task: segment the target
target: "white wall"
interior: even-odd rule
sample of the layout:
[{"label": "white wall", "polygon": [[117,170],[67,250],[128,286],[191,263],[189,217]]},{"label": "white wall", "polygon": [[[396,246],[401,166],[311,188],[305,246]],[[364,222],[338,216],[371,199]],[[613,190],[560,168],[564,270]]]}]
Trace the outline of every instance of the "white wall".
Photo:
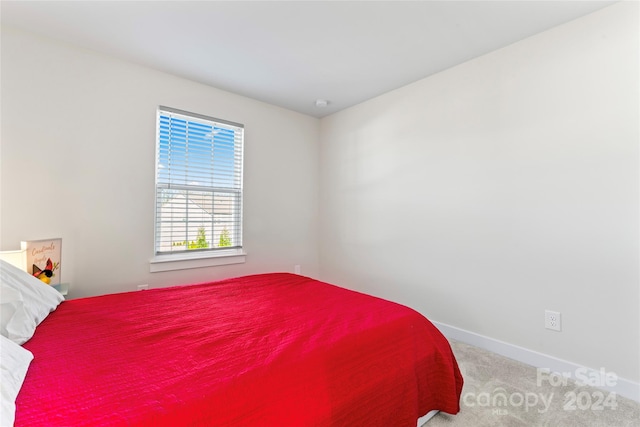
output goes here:
[{"label": "white wall", "polygon": [[[2,250],[18,249],[21,240],[63,237],[62,280],[71,284],[70,297],[76,297],[136,289],[137,284],[149,283],[151,287],[193,282],[267,271],[293,271],[295,263],[301,265],[303,274],[318,275],[318,120],[313,118],[92,52],[75,48],[4,27],[2,31],[1,70],[1,207],[0,238]],[[248,254],[246,263],[231,266],[149,274],[149,261],[153,255],[155,128],[156,108],[164,105],[245,124],[245,247]]]},{"label": "white wall", "polygon": [[[638,3],[624,2],[530,38],[326,118],[321,121],[321,278],[408,304],[437,321],[596,369],[602,367],[632,381],[639,381],[639,172]],[[546,308],[562,312],[563,332],[544,330],[543,313]]]}]

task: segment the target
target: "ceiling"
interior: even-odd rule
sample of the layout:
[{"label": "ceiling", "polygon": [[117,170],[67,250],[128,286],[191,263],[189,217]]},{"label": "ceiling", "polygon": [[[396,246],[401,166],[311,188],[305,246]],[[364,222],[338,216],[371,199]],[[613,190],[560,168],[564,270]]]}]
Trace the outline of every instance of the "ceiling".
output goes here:
[{"label": "ceiling", "polygon": [[[121,58],[222,89],[316,117],[321,117],[338,111],[612,4],[612,1],[284,1],[11,1],[0,2],[1,23]],[[322,109],[315,105],[317,99],[328,100],[328,105]]]}]

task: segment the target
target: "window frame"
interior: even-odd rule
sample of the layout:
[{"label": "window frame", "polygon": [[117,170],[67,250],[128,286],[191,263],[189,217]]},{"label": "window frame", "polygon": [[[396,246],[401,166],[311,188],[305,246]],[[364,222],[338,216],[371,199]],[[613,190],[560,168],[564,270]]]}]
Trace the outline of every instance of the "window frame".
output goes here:
[{"label": "window frame", "polygon": [[[200,114],[159,105],[156,112],[155,162],[154,175],[154,226],[153,249],[154,255],[150,261],[150,272],[156,272],[205,267],[242,263],[246,260],[246,253],[243,246],[243,219],[244,215],[243,204],[244,188],[243,184],[244,170],[244,125]],[[163,183],[159,182],[161,131],[161,118],[162,114],[177,115],[187,120],[202,121],[215,125],[227,126],[241,130],[239,170],[239,186],[235,188],[214,187],[213,185],[200,185]],[[182,191],[199,191],[204,194],[211,193],[212,203],[218,193],[228,193],[234,195],[233,207],[240,213],[233,215],[236,217],[234,233],[234,242],[239,241],[239,245],[229,248],[188,249],[180,251],[162,252],[157,250],[159,246],[158,235],[159,220],[158,216],[159,210],[158,200],[161,194],[161,188]],[[234,138],[234,150],[238,149]],[[213,163],[210,169],[213,178]],[[234,157],[234,165],[238,164]],[[212,216],[212,231],[214,221]],[[188,242],[188,231],[186,231],[187,240]]]}]

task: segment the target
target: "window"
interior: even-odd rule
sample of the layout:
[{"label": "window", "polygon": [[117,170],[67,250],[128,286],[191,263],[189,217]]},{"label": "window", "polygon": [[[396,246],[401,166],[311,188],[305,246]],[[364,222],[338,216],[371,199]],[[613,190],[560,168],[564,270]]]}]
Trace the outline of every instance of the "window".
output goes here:
[{"label": "window", "polygon": [[186,254],[206,256],[242,249],[242,205],[243,125],[224,121],[201,115],[160,106],[157,118],[156,191],[155,226],[155,256]]}]

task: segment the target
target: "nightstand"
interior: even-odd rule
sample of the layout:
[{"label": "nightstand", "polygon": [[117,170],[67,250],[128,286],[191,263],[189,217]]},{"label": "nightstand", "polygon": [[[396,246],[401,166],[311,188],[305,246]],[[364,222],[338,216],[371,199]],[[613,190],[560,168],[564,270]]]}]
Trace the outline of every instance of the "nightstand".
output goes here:
[{"label": "nightstand", "polygon": [[61,284],[53,285],[51,286],[64,296],[66,296],[68,293],[69,287],[69,283],[59,283]]}]

